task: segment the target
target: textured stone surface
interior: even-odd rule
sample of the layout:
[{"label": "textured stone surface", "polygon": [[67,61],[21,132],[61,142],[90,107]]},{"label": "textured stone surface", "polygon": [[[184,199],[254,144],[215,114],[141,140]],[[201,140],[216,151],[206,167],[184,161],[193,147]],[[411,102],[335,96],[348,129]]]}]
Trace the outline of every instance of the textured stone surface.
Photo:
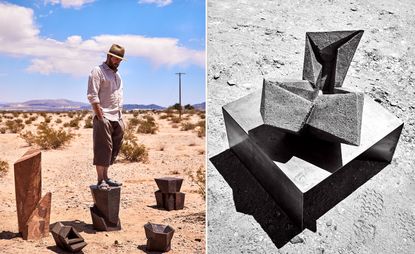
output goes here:
[{"label": "textured stone surface", "polygon": [[303,127],[314,103],[296,94],[289,91],[284,88],[280,87],[280,83],[272,82],[264,79],[263,84],[260,112],[262,116],[264,124],[269,125],[284,131],[298,134]]},{"label": "textured stone surface", "polygon": [[39,202],[26,223],[25,229],[22,233],[23,239],[28,240],[36,240],[48,236],[49,230],[50,219],[51,207],[51,199],[52,195],[49,191]]},{"label": "textured stone surface", "polygon": [[172,193],[179,192],[182,184],[183,180],[182,178],[170,177],[164,177],[160,178],[155,178],[156,183],[162,193]]},{"label": "textured stone surface", "polygon": [[166,252],[170,250],[171,248],[171,241],[175,230],[170,226],[168,225],[156,224],[152,223],[148,223],[144,225],[145,232],[147,240],[147,250],[150,251],[157,251]]},{"label": "textured stone surface", "polygon": [[307,122],[308,130],[316,137],[333,142],[338,142],[355,145],[360,145],[360,138],[362,114],[364,98],[362,93],[346,93],[344,94],[331,94],[318,96],[315,102],[312,113],[309,117]]},{"label": "textured stone surface", "polygon": [[16,200],[18,223],[19,232],[21,233],[25,230],[27,221],[38,204],[38,203],[41,198],[41,154],[40,150],[28,150],[19,160],[15,162],[14,166],[15,188]]},{"label": "textured stone surface", "polygon": [[305,52],[303,74],[303,79],[308,80],[314,83],[322,90],[326,93],[333,93],[334,87],[341,87],[346,76],[349,67],[357,47],[363,34],[363,30],[359,30],[355,31],[342,31],[320,32],[307,32],[306,37]]}]

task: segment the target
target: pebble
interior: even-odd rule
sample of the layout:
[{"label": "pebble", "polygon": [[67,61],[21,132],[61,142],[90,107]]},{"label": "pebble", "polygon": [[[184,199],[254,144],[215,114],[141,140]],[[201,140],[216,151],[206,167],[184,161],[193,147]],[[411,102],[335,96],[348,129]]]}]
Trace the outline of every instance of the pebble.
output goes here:
[{"label": "pebble", "polygon": [[213,77],[215,80],[219,78],[220,77],[220,73],[215,73]]},{"label": "pebble", "polygon": [[382,101],[380,98],[375,98],[374,100],[379,103],[383,102]]},{"label": "pebble", "polygon": [[326,224],[329,228],[332,224],[332,220],[330,220],[326,222]]},{"label": "pebble", "polygon": [[297,236],[296,236],[289,241],[293,244],[303,243],[304,241],[301,237]]},{"label": "pebble", "polygon": [[234,80],[228,80],[227,83],[229,86],[233,86],[237,84],[236,83]]},{"label": "pebble", "polygon": [[359,10],[355,7],[350,8],[351,11],[355,11]]}]

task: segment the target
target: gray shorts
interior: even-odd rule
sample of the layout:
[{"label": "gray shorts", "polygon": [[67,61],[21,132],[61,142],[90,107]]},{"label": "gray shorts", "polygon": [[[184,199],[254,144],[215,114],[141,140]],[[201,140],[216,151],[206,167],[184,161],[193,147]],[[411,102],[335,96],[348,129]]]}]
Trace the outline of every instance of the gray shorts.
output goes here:
[{"label": "gray shorts", "polygon": [[95,116],[93,120],[93,147],[94,155],[93,164],[101,166],[108,166],[113,164],[120,150],[124,133],[124,124],[122,120],[116,121],[110,121],[104,117],[101,121]]}]

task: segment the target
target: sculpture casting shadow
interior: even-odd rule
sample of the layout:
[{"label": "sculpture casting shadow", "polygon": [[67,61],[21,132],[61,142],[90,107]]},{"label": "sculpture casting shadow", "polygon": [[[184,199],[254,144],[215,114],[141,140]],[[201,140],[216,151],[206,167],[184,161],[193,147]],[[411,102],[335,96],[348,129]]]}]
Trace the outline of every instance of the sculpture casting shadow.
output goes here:
[{"label": "sculpture casting shadow", "polygon": [[245,214],[252,215],[271,239],[278,249],[280,248],[302,231],[299,227],[295,226],[293,222],[275,202],[271,196],[267,193],[250,172],[240,161],[232,151],[229,149],[209,159],[210,160],[232,189],[236,210]]},{"label": "sculpture casting shadow", "polygon": [[[72,221],[60,221],[63,225],[72,227],[79,232],[79,233],[84,232],[88,234],[96,234],[97,231],[94,229],[92,224],[87,224],[83,221],[76,220]],[[50,231],[52,229],[55,223],[51,223],[49,227]]]},{"label": "sculpture casting shadow", "polygon": [[17,233],[9,231],[4,231],[4,229],[1,233],[0,231],[0,239],[5,240],[10,240],[17,237],[21,237],[21,234],[19,233]]},{"label": "sculpture casting shadow", "polygon": [[163,253],[165,252],[150,251],[147,250],[147,246],[145,245],[140,245],[136,248],[146,253],[147,254],[158,254]]}]

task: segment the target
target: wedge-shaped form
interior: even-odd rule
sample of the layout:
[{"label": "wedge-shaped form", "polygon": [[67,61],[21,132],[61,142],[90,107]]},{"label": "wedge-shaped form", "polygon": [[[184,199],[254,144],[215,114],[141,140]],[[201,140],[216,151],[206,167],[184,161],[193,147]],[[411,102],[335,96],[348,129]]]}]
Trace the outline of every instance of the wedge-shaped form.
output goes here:
[{"label": "wedge-shaped form", "polygon": [[49,230],[50,219],[51,207],[51,199],[52,195],[49,191],[39,202],[26,223],[25,229],[22,233],[23,239],[32,240],[36,240],[48,236]]},{"label": "wedge-shaped form", "polygon": [[161,178],[156,178],[154,179],[159,189],[162,193],[172,193],[179,192],[182,185],[183,180],[182,178],[170,177],[163,177]]},{"label": "wedge-shaped form", "polygon": [[[306,122],[307,118],[311,111],[313,104],[313,102],[303,97],[312,98],[317,95],[308,81],[302,82],[286,82],[288,83],[266,80],[264,78],[263,85],[260,111],[263,120],[265,124],[287,132],[298,134],[301,130]],[[300,84],[300,86],[295,86],[296,84]]]},{"label": "wedge-shaped form", "polygon": [[362,93],[346,93],[342,94],[327,94],[318,96],[314,103],[313,110],[307,121],[308,131],[318,138],[333,142],[339,142],[347,144],[358,145],[360,144],[360,135],[364,97]]},{"label": "wedge-shaped form", "polygon": [[306,35],[305,52],[303,74],[303,79],[308,80],[316,85],[326,93],[333,93],[335,87],[341,87],[346,76],[349,67],[361,38],[363,34],[363,30],[357,30],[355,31],[342,31],[320,32],[307,32]]}]

